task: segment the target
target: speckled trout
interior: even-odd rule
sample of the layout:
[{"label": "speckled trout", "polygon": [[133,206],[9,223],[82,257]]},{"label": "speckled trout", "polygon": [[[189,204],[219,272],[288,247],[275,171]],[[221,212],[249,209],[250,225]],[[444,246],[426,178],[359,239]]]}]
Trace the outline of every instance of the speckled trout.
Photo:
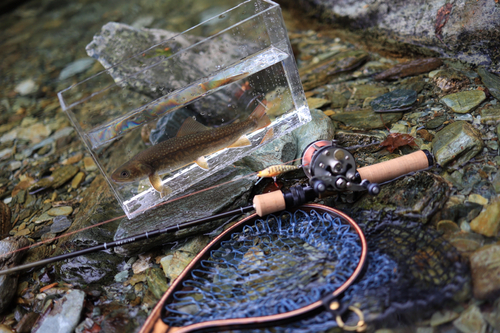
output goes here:
[{"label": "speckled trout", "polygon": [[[171,193],[171,189],[163,185],[160,174],[178,169],[191,163],[195,163],[203,169],[209,169],[205,156],[225,148],[237,148],[252,145],[245,135],[254,131],[267,127],[271,122],[266,113],[266,104],[259,104],[252,113],[245,121],[237,122],[212,129],[206,127],[190,117],[185,120],[175,137],[159,143],[139,153],[114,171],[111,176],[112,180],[119,183],[130,182],[148,178],[152,186],[163,196]],[[264,137],[262,142],[268,140],[272,134],[272,127]]]}]

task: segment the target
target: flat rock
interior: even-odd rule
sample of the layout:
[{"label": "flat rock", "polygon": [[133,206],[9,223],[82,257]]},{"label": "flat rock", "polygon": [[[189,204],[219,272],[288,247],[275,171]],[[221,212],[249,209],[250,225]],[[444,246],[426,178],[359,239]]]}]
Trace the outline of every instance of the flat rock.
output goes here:
[{"label": "flat rock", "polygon": [[28,140],[35,144],[39,143],[44,139],[48,137],[51,133],[51,130],[45,125],[41,123],[36,123],[26,128],[22,128],[18,133],[17,136],[18,138]]},{"label": "flat rock", "polygon": [[459,314],[454,311],[444,310],[443,311],[439,311],[434,313],[431,318],[430,321],[430,326],[435,327],[452,321],[459,317]]},{"label": "flat rock", "polygon": [[339,112],[334,113],[329,117],[334,120],[342,123],[348,127],[350,127],[354,130],[363,130],[378,129],[385,128],[385,125],[389,126],[402,118],[403,114],[402,112],[396,112],[392,113],[384,114],[382,120],[383,118],[384,124],[382,121],[380,115],[376,113],[371,110],[361,110],[363,111]]},{"label": "flat rock", "polygon": [[80,320],[81,313],[83,309],[85,294],[83,291],[77,290],[70,290],[63,298],[55,302],[55,306],[49,314],[43,318],[37,332],[42,333],[51,333],[55,332],[62,333],[72,333]]},{"label": "flat rock", "polygon": [[470,256],[470,261],[472,277],[474,297],[478,299],[494,299],[500,295],[500,245],[494,244],[492,245],[487,245],[476,251]]},{"label": "flat rock", "polygon": [[483,82],[486,86],[491,94],[493,96],[498,100],[500,101],[500,76],[491,73],[484,68],[480,67],[477,70],[477,71],[481,78]]},{"label": "flat rock", "polygon": [[47,214],[50,216],[59,216],[63,215],[66,216],[70,215],[73,211],[73,208],[70,206],[64,206],[60,207],[54,207],[47,211]]},{"label": "flat rock", "polygon": [[95,59],[87,57],[86,58],[82,58],[75,61],[69,64],[61,71],[59,76],[59,80],[64,80],[75,75],[83,72],[90,68],[95,62]]},{"label": "flat rock", "polygon": [[53,223],[50,227],[50,232],[55,234],[66,230],[71,226],[72,222],[73,221],[66,216],[57,216],[53,218]]},{"label": "flat rock", "polygon": [[38,86],[33,79],[27,79],[25,80],[24,80],[18,84],[16,86],[14,90],[20,94],[22,96],[28,95],[33,93],[37,91],[38,87]]},{"label": "flat rock", "polygon": [[405,111],[411,109],[411,107],[417,100],[417,92],[413,90],[402,89],[398,89],[382,95],[376,98],[369,103],[375,112],[392,112]]},{"label": "flat rock", "polygon": [[168,283],[162,269],[158,268],[151,268],[146,271],[146,279],[149,289],[154,295],[157,299],[161,298],[168,288]]},{"label": "flat rock", "polygon": [[500,200],[495,200],[485,207],[485,209],[476,217],[472,220],[470,224],[472,231],[479,233],[488,237],[496,237],[500,229]]},{"label": "flat rock", "polygon": [[395,65],[391,68],[384,71],[373,78],[378,81],[385,80],[395,80],[409,76],[416,75],[429,72],[441,66],[443,62],[437,58],[425,58],[423,59],[419,59]]},{"label": "flat rock", "polygon": [[369,97],[377,97],[384,94],[388,92],[388,88],[375,85],[361,85],[354,87],[354,91],[351,97],[351,99],[363,100]]},{"label": "flat rock", "polygon": [[464,113],[468,113],[474,109],[482,102],[487,98],[484,92],[480,90],[471,90],[469,91],[464,91],[448,95],[442,98],[441,101],[451,108],[454,112],[463,114]]},{"label": "flat rock", "polygon": [[441,166],[450,166],[463,164],[471,159],[481,151],[484,145],[482,140],[481,133],[470,124],[464,121],[456,121],[437,132],[433,141],[432,140],[432,145],[435,158]]},{"label": "flat rock", "polygon": [[[12,252],[29,245],[29,241],[23,237],[9,237],[0,241],[0,269],[5,269],[14,267],[18,265],[24,254],[24,251],[11,253]],[[0,275],[0,313],[9,308],[8,307],[17,289],[18,274],[12,274],[10,275]],[[11,254],[5,255],[10,252]]]}]

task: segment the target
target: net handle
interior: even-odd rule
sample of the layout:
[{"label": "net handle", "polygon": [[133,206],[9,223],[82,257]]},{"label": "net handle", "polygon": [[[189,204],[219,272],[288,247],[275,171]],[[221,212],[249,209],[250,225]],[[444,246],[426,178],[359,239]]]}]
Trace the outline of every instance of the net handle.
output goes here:
[{"label": "net handle", "polygon": [[[213,247],[218,245],[223,241],[230,238],[233,233],[241,229],[250,222],[258,218],[258,214],[253,214],[233,225],[217,237],[204,248],[190,263],[173,283],[154,308],[141,329],[139,333],[158,333],[173,332],[178,333],[235,329],[275,326],[304,318],[323,311],[324,307],[322,299],[309,305],[290,312],[273,315],[249,318],[241,318],[209,321],[190,325],[183,327],[170,327],[161,320],[163,304],[171,299],[174,293],[182,283],[185,277],[189,275],[192,269],[202,260],[209,257]],[[315,210],[332,214],[340,217],[349,223],[359,236],[361,245],[361,254],[358,264],[353,273],[337,290],[330,294],[332,297],[336,297],[343,293],[358,277],[361,273],[366,262],[367,254],[367,241],[359,225],[350,217],[342,212],[327,206],[315,204],[307,204],[298,208],[290,209],[291,214],[298,209],[308,211]]]}]

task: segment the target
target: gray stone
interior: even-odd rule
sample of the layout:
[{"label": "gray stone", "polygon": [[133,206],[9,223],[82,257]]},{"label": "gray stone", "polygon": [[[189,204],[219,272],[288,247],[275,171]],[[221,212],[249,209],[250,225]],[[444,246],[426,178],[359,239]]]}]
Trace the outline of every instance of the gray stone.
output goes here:
[{"label": "gray stone", "polygon": [[474,109],[482,102],[487,98],[484,92],[480,90],[471,90],[469,91],[464,91],[448,95],[442,98],[441,101],[443,102],[455,112],[458,113],[468,113]]},{"label": "gray stone", "polygon": [[443,124],[446,120],[446,116],[444,115],[442,116],[438,116],[430,120],[425,124],[426,128],[430,129],[434,129],[437,128]]},{"label": "gray stone", "polygon": [[55,306],[49,314],[43,318],[41,323],[37,331],[39,333],[51,333],[55,332],[62,333],[70,333],[74,331],[79,322],[84,303],[85,293],[79,290],[70,290],[63,298],[55,302]]},{"label": "gray stone", "polygon": [[417,53],[432,56],[440,55],[449,58],[455,58],[476,65],[490,66],[494,72],[500,71],[500,67],[497,42],[500,38],[500,12],[495,1],[478,2],[461,0],[456,2],[447,3],[441,0],[396,2],[388,0],[383,0],[375,2],[364,0],[360,1],[342,0],[280,0],[281,3],[288,4],[294,8],[301,7],[301,11],[314,16],[322,21],[343,29],[347,29],[361,36],[364,43],[373,48],[382,48],[387,51],[392,51],[398,54],[411,53]]},{"label": "gray stone", "polygon": [[[292,132],[297,141],[297,153],[294,158],[298,159],[301,158],[303,152],[306,147],[311,143],[317,140],[329,140],[333,139],[335,132],[335,128],[333,123],[328,116],[325,115],[322,111],[315,109],[310,110],[312,119],[309,123],[303,125],[297,129]],[[300,164],[300,160],[296,163]]]},{"label": "gray stone", "polygon": [[168,288],[168,283],[166,278],[162,269],[158,268],[151,268],[146,271],[146,277],[148,286],[150,290],[156,298],[160,299]]},{"label": "gray stone", "polygon": [[417,101],[417,92],[413,90],[399,89],[390,92],[382,95],[371,101],[370,104],[375,112],[394,112],[405,111],[411,109],[413,104]]},{"label": "gray stone", "polygon": [[[0,241],[0,269],[14,268],[19,263],[25,251],[16,252],[12,252],[29,245],[29,241],[24,237],[9,237]],[[8,275],[0,275],[0,313],[7,309],[17,289],[18,274],[12,274]],[[6,256],[7,253],[11,253],[10,254]]]},{"label": "gray stone", "polygon": [[360,111],[342,112],[338,112],[333,114],[329,116],[332,120],[338,121],[351,128],[355,130],[359,130],[380,129],[390,125],[394,123],[402,118],[403,114],[402,112],[395,112],[382,115],[383,123],[381,119],[381,115],[376,113],[371,110],[362,110]]},{"label": "gray stone", "polygon": [[500,77],[489,72],[480,66],[477,70],[478,74],[480,75],[483,82],[486,86],[491,94],[493,96],[498,100],[500,100]]},{"label": "gray stone", "polygon": [[479,131],[470,124],[463,121],[457,121],[445,127],[440,131],[436,133],[435,137],[432,143],[433,150],[436,161],[442,166],[449,166],[460,165],[468,161],[480,152],[481,152],[484,145]]},{"label": "gray stone", "polygon": [[17,86],[16,84],[15,91],[22,95],[22,96],[31,94],[37,91],[38,87],[37,85],[33,79],[26,79],[18,84]]},{"label": "gray stone", "polygon": [[255,172],[262,170],[272,165],[277,165],[294,160],[297,154],[297,138],[291,133],[290,133],[276,139],[253,152],[252,154],[243,158],[242,163],[247,166]]},{"label": "gray stone", "polygon": [[[56,268],[62,280],[75,286],[81,287],[87,285],[98,282],[103,283],[114,276],[117,269],[117,265],[121,262],[121,258],[113,254],[109,254],[104,252],[99,252],[97,253],[84,255],[62,261],[56,264]],[[92,245],[96,245],[96,241],[92,243]]]},{"label": "gray stone", "polygon": [[59,80],[64,80],[75,75],[83,72],[90,68],[95,61],[95,59],[91,58],[81,58],[69,64],[61,71],[59,76]]},{"label": "gray stone", "polygon": [[58,233],[64,231],[70,227],[73,221],[66,216],[57,216],[53,218],[53,223],[50,227],[50,232],[53,233]]}]

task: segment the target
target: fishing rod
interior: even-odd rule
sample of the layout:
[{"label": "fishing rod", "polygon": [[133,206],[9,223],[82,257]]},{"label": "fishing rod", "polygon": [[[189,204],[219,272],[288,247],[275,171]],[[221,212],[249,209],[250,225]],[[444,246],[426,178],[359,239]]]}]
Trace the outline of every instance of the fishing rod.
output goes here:
[{"label": "fishing rod", "polygon": [[84,249],[22,265],[0,271],[0,275],[10,274],[82,255],[109,249],[138,241],[150,239],[166,233],[175,232],[208,222],[244,214],[254,210],[261,217],[272,213],[299,206],[315,199],[323,193],[333,191],[337,192],[350,191],[366,191],[371,195],[377,195],[380,191],[379,183],[387,181],[409,173],[425,169],[433,166],[434,162],[432,155],[427,150],[422,150],[384,162],[357,169],[354,158],[350,152],[343,148],[338,146],[335,141],[320,140],[310,144],[304,151],[302,157],[302,168],[309,179],[309,184],[293,186],[286,192],[278,191],[257,195],[253,198],[253,204],[226,212],[193,220],[180,224],[150,231],[115,241],[101,244]]}]

